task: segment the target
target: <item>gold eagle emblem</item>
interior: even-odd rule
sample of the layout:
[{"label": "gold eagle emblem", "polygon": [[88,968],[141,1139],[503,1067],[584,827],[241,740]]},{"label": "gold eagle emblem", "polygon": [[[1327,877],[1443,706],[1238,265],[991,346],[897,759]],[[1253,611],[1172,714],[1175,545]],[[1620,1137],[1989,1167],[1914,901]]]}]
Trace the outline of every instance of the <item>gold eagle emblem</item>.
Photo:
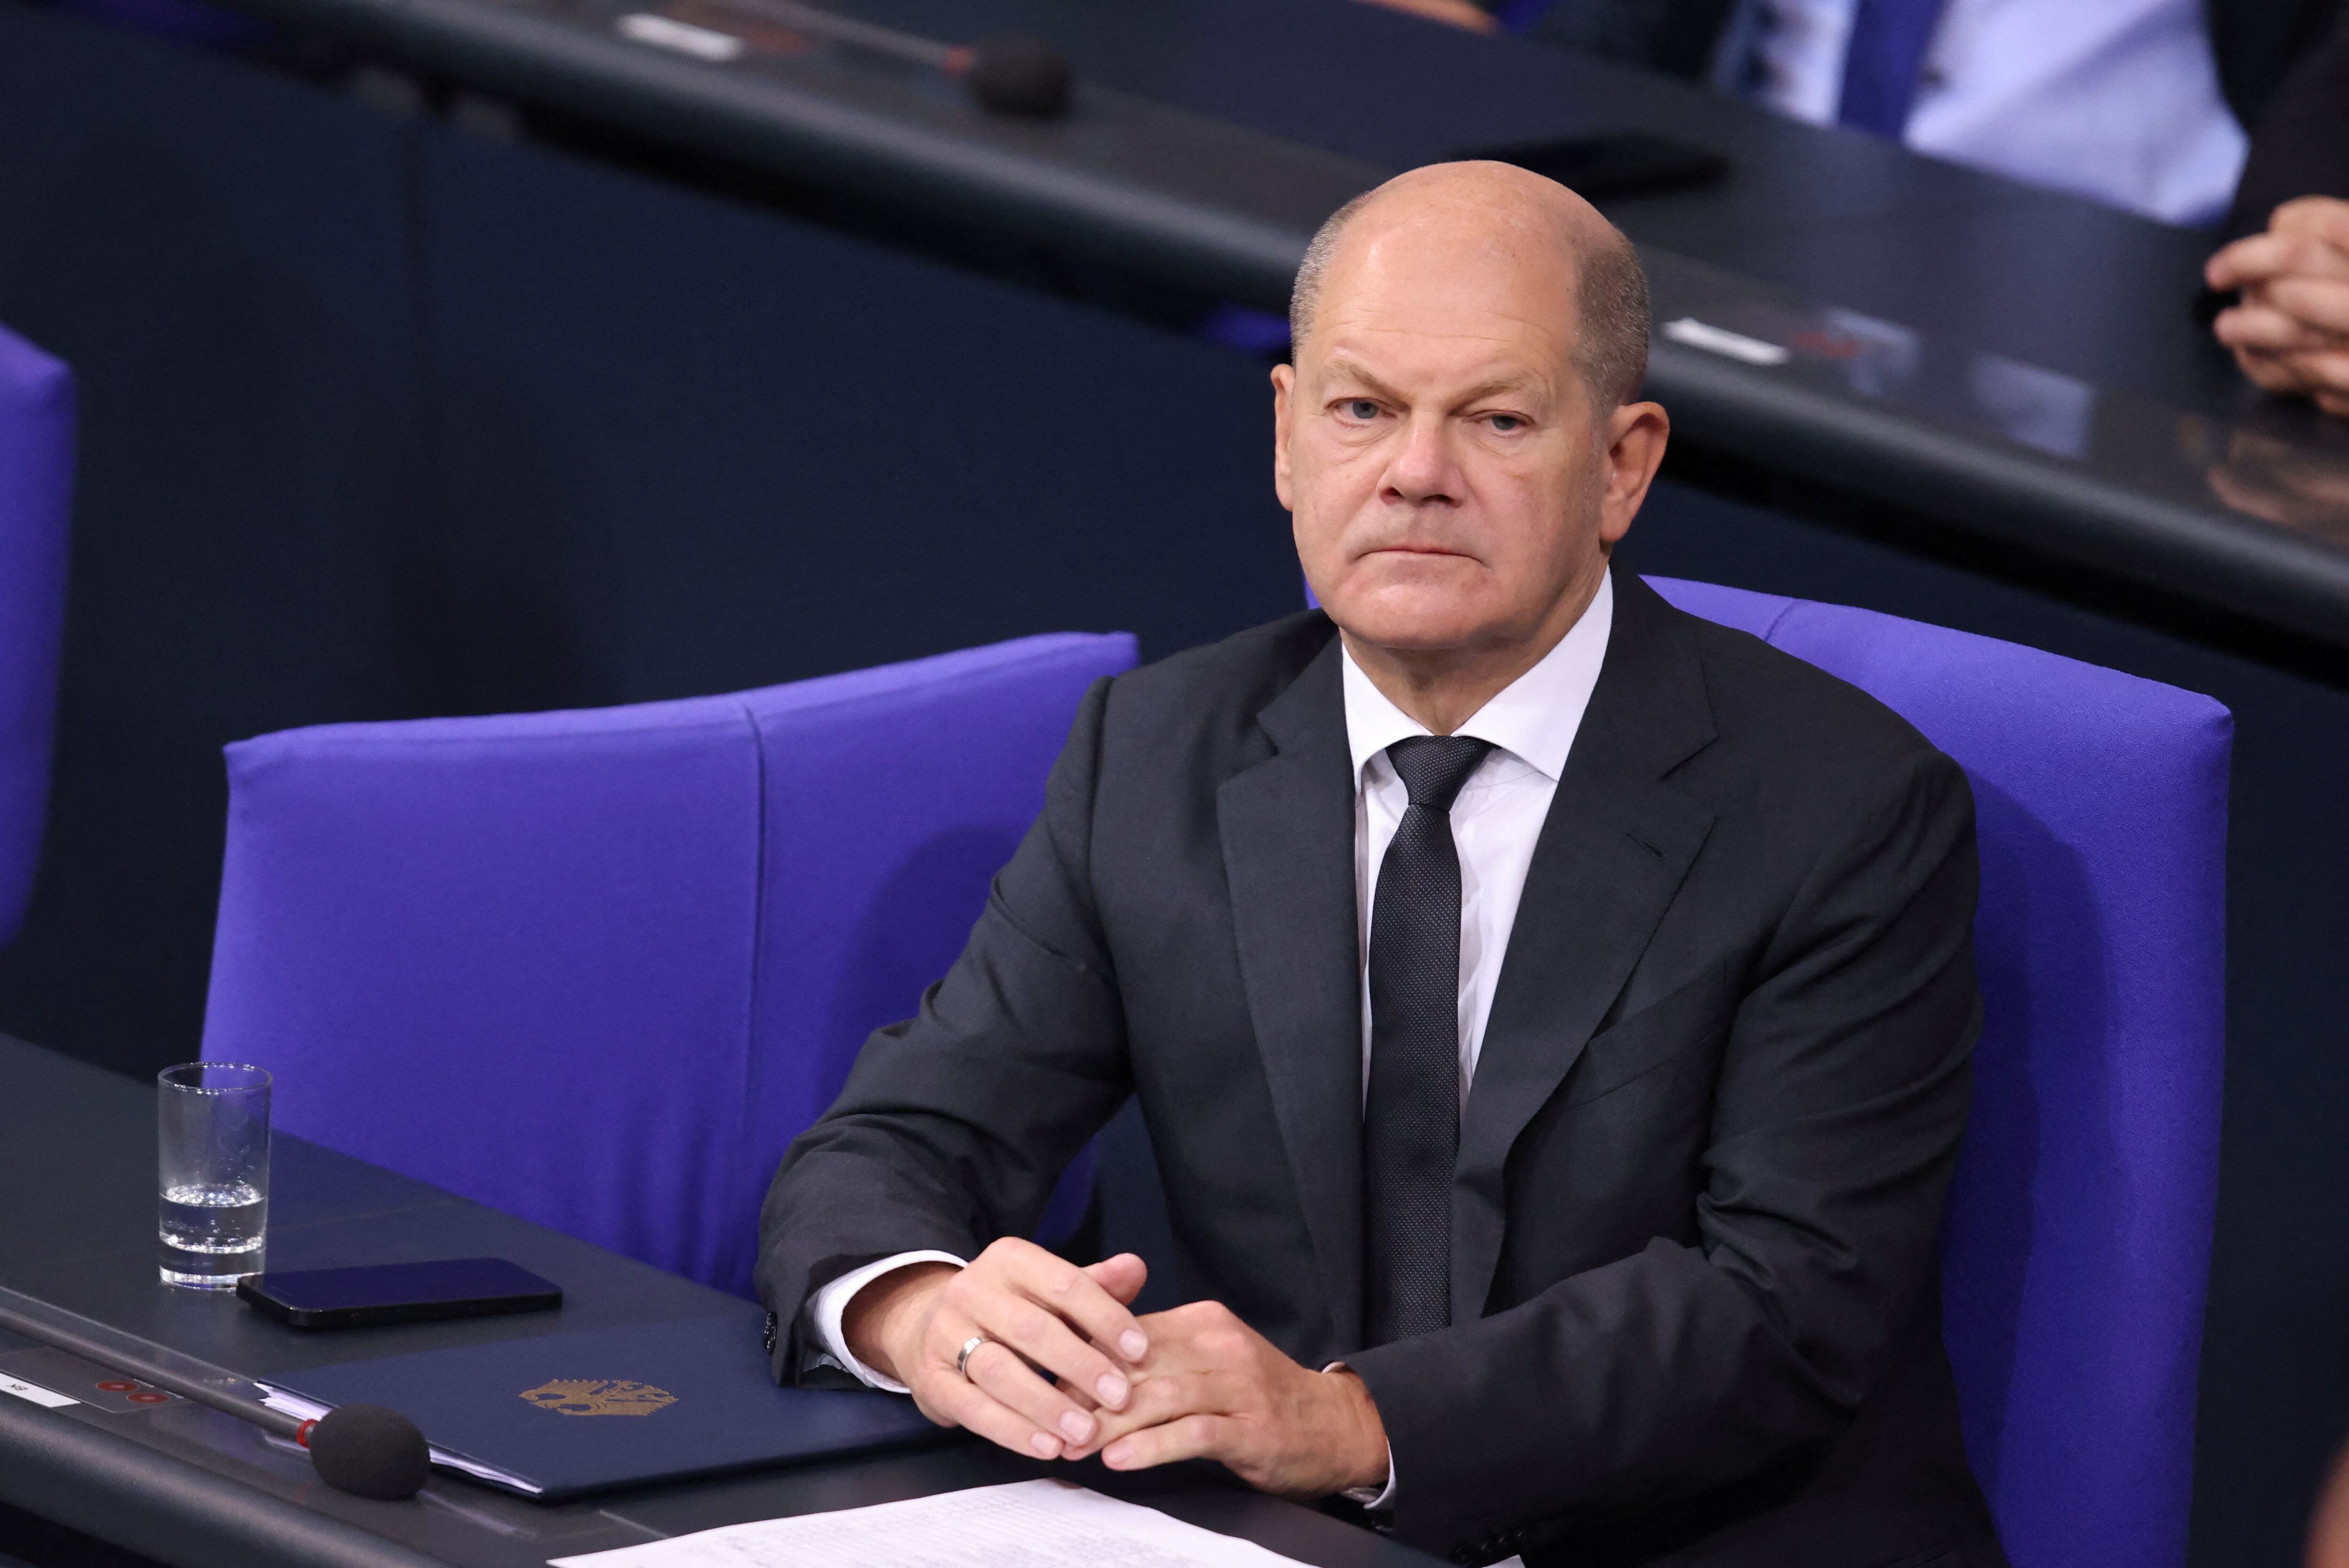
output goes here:
[{"label": "gold eagle emblem", "polygon": [[647,1415],[676,1402],[676,1397],[667,1391],[641,1382],[603,1379],[556,1379],[521,1393],[520,1398],[543,1408],[571,1416]]}]

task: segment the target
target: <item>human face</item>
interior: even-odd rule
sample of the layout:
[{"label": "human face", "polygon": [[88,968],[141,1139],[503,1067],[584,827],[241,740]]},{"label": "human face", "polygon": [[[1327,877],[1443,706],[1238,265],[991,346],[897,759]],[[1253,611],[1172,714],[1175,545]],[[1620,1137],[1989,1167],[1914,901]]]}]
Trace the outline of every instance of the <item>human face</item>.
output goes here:
[{"label": "human face", "polygon": [[1450,222],[1347,237],[1326,278],[1313,331],[1291,367],[1276,370],[1276,488],[1292,514],[1299,555],[1318,598],[1349,636],[1399,654],[1494,651],[1557,640],[1587,601],[1638,503],[1608,509],[1612,419],[1600,417],[1572,359],[1576,309],[1571,260],[1520,231],[1465,234]]}]

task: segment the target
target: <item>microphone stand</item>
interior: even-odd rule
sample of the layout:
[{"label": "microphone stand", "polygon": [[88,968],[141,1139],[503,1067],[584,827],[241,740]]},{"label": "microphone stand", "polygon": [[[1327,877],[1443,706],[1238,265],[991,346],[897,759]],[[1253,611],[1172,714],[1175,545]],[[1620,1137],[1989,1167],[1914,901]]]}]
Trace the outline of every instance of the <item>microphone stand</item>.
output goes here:
[{"label": "microphone stand", "polygon": [[[0,1326],[55,1348],[124,1373],[186,1399],[243,1419],[306,1448],[307,1428],[316,1425],[262,1404],[257,1387],[248,1379],[166,1350],[180,1366],[168,1366],[148,1351],[159,1349],[115,1330],[0,1286]],[[248,1397],[231,1390],[240,1386],[256,1390]]]},{"label": "microphone stand", "polygon": [[421,1434],[403,1416],[374,1406],[344,1406],[311,1420],[262,1404],[260,1386],[246,1378],[14,1291],[0,1286],[0,1326],[255,1426],[306,1450],[322,1480],[340,1491],[385,1501],[413,1498],[429,1472],[429,1452]]}]

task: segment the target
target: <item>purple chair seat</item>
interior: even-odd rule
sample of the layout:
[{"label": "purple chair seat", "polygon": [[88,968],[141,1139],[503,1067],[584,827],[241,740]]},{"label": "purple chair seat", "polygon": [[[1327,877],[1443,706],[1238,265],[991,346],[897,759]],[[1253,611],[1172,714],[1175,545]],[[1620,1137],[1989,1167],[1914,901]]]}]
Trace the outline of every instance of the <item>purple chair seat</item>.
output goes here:
[{"label": "purple chair seat", "polygon": [[1658,578],[1651,583],[1683,610],[1747,631],[1872,693],[1964,766],[1977,800],[1982,882],[1976,942],[1987,1016],[1975,1059],[1975,1102],[1943,1229],[1944,1335],[1958,1381],[1968,1450],[2015,1568],[2173,1568],[2185,1561],[2198,1361],[2215,1202],[2223,1041],[2224,851],[2231,717],[2212,699],[2028,648],[1855,609]]},{"label": "purple chair seat", "polygon": [[0,327],[0,947],[12,940],[22,919],[36,867],[47,789],[52,728],[62,630],[75,428],[73,379],[65,365]]},{"label": "purple chair seat", "polygon": [[[276,1124],[297,1134],[695,1279],[749,1295],[760,1202],[787,1143],[832,1101],[869,1031],[908,1014],[960,949],[992,880],[1042,804],[1044,781],[1087,685],[1134,664],[1133,637],[1054,634],[742,694],[594,711],[324,727],[273,734],[229,747],[230,827],[204,1040],[206,1058],[254,1061],[277,1074]],[[1090,1163],[1071,1170],[1040,1234],[1065,1233],[1090,1194]]]}]

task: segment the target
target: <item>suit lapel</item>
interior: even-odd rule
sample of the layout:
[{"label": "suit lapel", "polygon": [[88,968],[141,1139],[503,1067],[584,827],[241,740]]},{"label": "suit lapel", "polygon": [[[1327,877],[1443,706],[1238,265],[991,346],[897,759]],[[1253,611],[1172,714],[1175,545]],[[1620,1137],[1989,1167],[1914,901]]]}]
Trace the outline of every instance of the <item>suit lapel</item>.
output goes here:
[{"label": "suit lapel", "polygon": [[1676,612],[1637,578],[1617,573],[1615,622],[1599,678],[1537,841],[1499,977],[1464,1119],[1454,1199],[1452,1274],[1454,1322],[1470,1322],[1482,1315],[1499,1257],[1506,1217],[1505,1163],[1515,1140],[1570,1070],[1621,990],[1703,843],[1713,823],[1712,813],[1661,780],[1664,774],[1710,742],[1714,733],[1694,643]]},{"label": "suit lapel", "polygon": [[1333,1352],[1354,1348],[1361,1333],[1361,1213],[1360,954],[1354,872],[1354,798],[1337,639],[1333,636],[1300,676],[1257,716],[1273,754],[1228,779],[1218,792],[1218,821],[1245,990],[1289,1165],[1295,1177],[1329,1305]]}]

